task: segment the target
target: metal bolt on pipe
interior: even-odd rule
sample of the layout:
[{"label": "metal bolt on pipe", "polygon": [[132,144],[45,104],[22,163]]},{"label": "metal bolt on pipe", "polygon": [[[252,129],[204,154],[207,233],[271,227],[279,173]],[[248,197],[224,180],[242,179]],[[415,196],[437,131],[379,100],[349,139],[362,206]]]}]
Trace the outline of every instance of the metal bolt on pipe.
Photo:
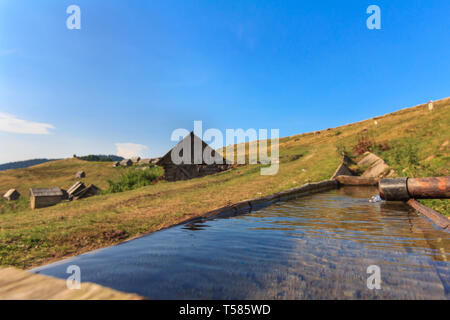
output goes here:
[{"label": "metal bolt on pipe", "polygon": [[450,198],[450,176],[445,177],[410,178],[403,178],[381,179],[378,186],[381,199],[389,201],[406,201],[411,198],[418,199],[443,199]]}]

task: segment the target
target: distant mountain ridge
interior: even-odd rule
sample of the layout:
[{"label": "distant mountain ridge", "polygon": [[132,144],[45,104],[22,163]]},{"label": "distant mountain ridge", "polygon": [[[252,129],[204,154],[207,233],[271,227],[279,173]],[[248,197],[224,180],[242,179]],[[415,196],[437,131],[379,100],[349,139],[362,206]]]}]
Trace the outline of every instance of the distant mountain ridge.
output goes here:
[{"label": "distant mountain ridge", "polygon": [[13,169],[18,169],[25,168],[36,165],[44,163],[51,161],[58,160],[56,159],[48,159],[42,158],[44,159],[34,159],[22,161],[12,162],[7,163],[3,164],[0,164],[0,171],[8,170]]},{"label": "distant mountain ridge", "polygon": [[120,161],[124,160],[124,158],[119,156],[113,155],[89,155],[85,156],[81,156],[77,157],[78,159],[88,161]]},{"label": "distant mountain ridge", "polygon": [[[3,171],[13,169],[20,169],[29,167],[52,161],[59,160],[61,159],[49,159],[43,158],[41,159],[35,159],[13,162],[6,163],[4,164],[0,164],[0,171]],[[89,155],[77,157],[78,159],[88,161],[121,161],[125,158],[119,156],[113,155]]]}]

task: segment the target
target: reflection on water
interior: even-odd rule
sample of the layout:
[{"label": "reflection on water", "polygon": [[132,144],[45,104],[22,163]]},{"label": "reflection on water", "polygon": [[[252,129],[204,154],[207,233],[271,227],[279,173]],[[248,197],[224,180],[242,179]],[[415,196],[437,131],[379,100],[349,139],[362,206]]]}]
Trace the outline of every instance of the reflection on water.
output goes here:
[{"label": "reflection on water", "polygon": [[[439,230],[402,203],[370,203],[369,198],[377,193],[373,188],[346,188],[273,205],[256,212],[226,219],[217,219],[200,223],[176,227],[162,231],[116,246],[86,254],[34,270],[41,273],[66,279],[66,267],[75,264],[80,266],[82,281],[94,282],[123,291],[137,293],[152,299],[450,299],[450,234]],[[381,269],[381,290],[369,290],[366,285],[368,276],[366,270],[369,265],[378,265]]]}]

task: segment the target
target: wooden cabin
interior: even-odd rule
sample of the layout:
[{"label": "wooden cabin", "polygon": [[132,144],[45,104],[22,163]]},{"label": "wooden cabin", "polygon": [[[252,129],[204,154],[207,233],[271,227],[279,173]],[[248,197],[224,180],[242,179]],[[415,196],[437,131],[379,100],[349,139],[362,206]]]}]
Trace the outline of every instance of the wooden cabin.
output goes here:
[{"label": "wooden cabin", "polygon": [[[192,132],[187,136],[157,162],[156,165],[163,167],[165,172],[164,174],[167,181],[171,181],[186,180],[213,174],[226,170],[231,166],[226,163],[226,160],[201,139]],[[203,155],[205,151],[220,160],[212,164],[206,164],[202,156],[201,163],[195,164],[194,161],[194,146],[196,143],[201,146],[202,154]],[[190,149],[191,155],[191,161],[188,163],[175,164],[172,160],[172,152],[178,152],[181,158],[184,151]]]},{"label": "wooden cabin", "polygon": [[162,158],[152,158],[150,162],[150,164],[154,165],[158,165],[157,164],[160,160]]},{"label": "wooden cabin", "polygon": [[100,189],[96,186],[92,184],[86,187],[77,194],[75,195],[73,199],[76,200],[93,196],[97,195],[100,191]]},{"label": "wooden cabin", "polygon": [[140,165],[156,165],[156,163],[161,159],[159,158],[146,158],[144,159],[140,159],[138,163]]},{"label": "wooden cabin", "polygon": [[73,197],[78,195],[81,191],[85,189],[87,187],[80,181],[78,181],[67,190],[68,199],[73,199]]},{"label": "wooden cabin", "polygon": [[76,200],[96,195],[100,190],[98,187],[92,184],[86,187],[81,181],[78,181],[72,186],[67,190],[67,195],[69,200]]},{"label": "wooden cabin", "polygon": [[132,166],[133,164],[132,160],[130,159],[125,159],[121,161],[120,164],[122,166],[129,167],[127,166]]},{"label": "wooden cabin", "polygon": [[34,209],[46,207],[54,205],[58,203],[62,200],[64,195],[63,191],[59,188],[31,188],[30,191],[30,201],[31,207],[34,211]]},{"label": "wooden cabin", "polygon": [[147,158],[145,159],[140,159],[138,163],[140,165],[150,165],[152,160],[152,159]]},{"label": "wooden cabin", "polygon": [[133,164],[135,164],[140,163],[138,162],[142,159],[138,156],[134,157],[132,157],[131,160]]},{"label": "wooden cabin", "polygon": [[79,179],[84,178],[86,177],[86,173],[83,171],[78,171],[76,174],[76,178]]},{"label": "wooden cabin", "polygon": [[16,200],[20,197],[20,193],[15,189],[9,189],[2,197],[8,201],[12,201]]}]

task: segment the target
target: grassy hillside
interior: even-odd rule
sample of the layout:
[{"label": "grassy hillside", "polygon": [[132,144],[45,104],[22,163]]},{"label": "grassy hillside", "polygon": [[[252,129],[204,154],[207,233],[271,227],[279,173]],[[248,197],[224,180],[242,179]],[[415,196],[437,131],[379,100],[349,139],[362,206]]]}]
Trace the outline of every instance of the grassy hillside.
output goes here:
[{"label": "grassy hillside", "polygon": [[4,214],[11,211],[16,212],[23,210],[28,206],[29,192],[30,187],[31,188],[60,187],[67,190],[71,186],[80,179],[75,178],[75,173],[82,170],[86,172],[86,178],[82,180],[88,184],[94,184],[103,189],[108,187],[107,179],[116,179],[124,172],[125,168],[113,168],[111,162],[95,162],[85,161],[74,158],[71,159],[57,160],[26,168],[2,171],[0,173],[0,191],[1,195],[11,188],[17,189],[21,194],[21,201],[15,202],[8,202],[1,198],[0,201],[0,214]]},{"label": "grassy hillside", "polygon": [[[236,167],[228,171],[202,178],[177,182],[162,182],[126,192],[102,195],[35,211],[23,207],[0,214],[0,265],[11,265],[26,268],[120,242],[128,238],[154,231],[225,205],[247,199],[270,194],[306,183],[330,178],[341,159],[341,151],[357,158],[354,149],[362,137],[369,142],[368,147],[381,156],[401,175],[425,176],[430,175],[449,175],[450,161],[450,98],[435,103],[435,109],[432,113],[423,105],[403,110],[377,118],[378,126],[372,119],[336,128],[280,139],[280,168],[278,174],[273,176],[260,176],[261,165],[249,165]],[[73,159],[54,162],[31,168],[4,172],[0,173],[0,190],[17,187],[24,195],[28,186],[68,186],[75,181],[74,174],[81,169],[86,170],[88,183],[94,183],[101,187],[106,188],[106,180],[121,173],[108,164],[82,162]],[[443,212],[448,212],[449,201],[433,201],[433,205]]]}]

